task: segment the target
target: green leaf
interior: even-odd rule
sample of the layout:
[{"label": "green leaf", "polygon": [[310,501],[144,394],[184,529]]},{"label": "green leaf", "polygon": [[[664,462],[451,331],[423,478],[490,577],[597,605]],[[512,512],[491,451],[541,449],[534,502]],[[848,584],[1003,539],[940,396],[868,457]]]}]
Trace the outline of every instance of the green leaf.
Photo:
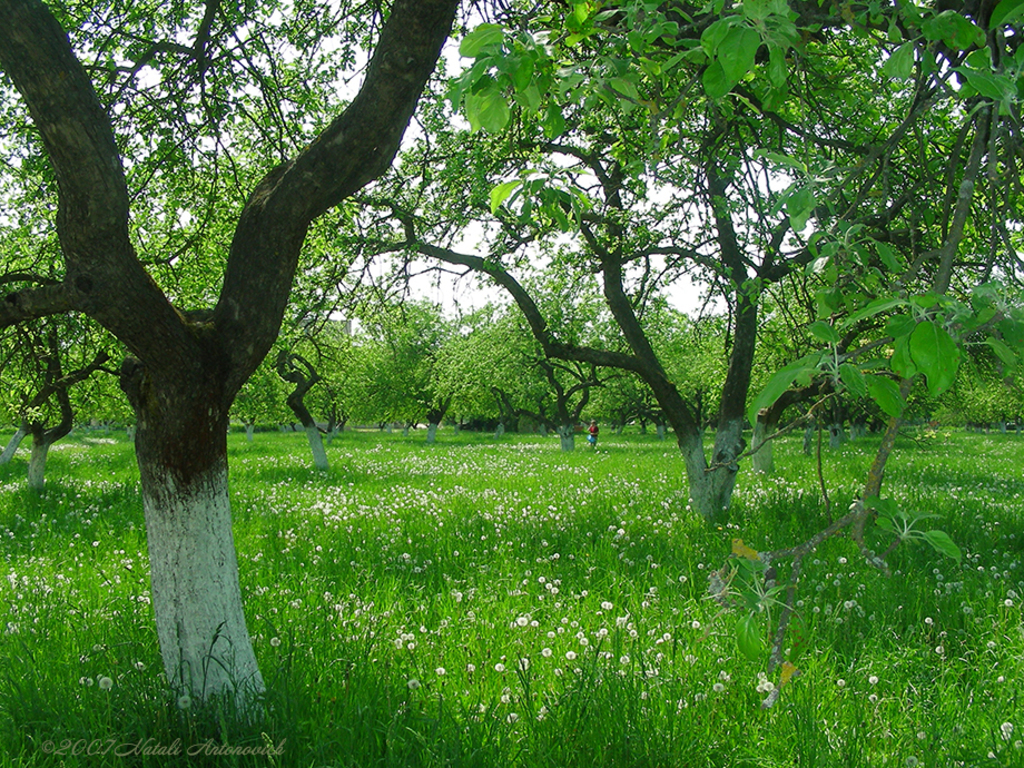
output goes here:
[{"label": "green leaf", "polygon": [[924,321],[916,327],[910,338],[910,352],[912,360],[926,378],[929,394],[934,397],[947,390],[954,383],[959,361],[959,351],[954,341],[944,329],[932,321]]},{"label": "green leaf", "polygon": [[867,375],[865,381],[869,395],[881,409],[885,413],[892,417],[900,417],[905,404],[900,394],[898,385],[888,378],[876,375]]},{"label": "green leaf", "polygon": [[875,521],[876,525],[886,531],[892,533],[896,533],[895,524],[891,518],[884,516],[878,516]]},{"label": "green leaf", "polygon": [[841,324],[843,328],[851,327],[861,320],[870,317],[889,311],[891,309],[902,306],[906,303],[903,299],[897,298],[887,298],[883,297],[872,301],[864,307],[851,315]]},{"label": "green leaf", "polygon": [[881,514],[891,518],[896,516],[899,512],[896,503],[890,498],[882,498],[874,496],[864,498],[864,504],[866,508],[874,510]]},{"label": "green leaf", "polygon": [[515,180],[497,185],[490,191],[490,208],[493,215],[497,210],[502,204],[523,182],[520,180]]},{"label": "green leaf", "polygon": [[899,336],[894,343],[894,351],[890,361],[890,368],[902,378],[911,378],[918,373],[918,369],[913,360],[910,351],[910,345],[909,336]]},{"label": "green leaf", "polygon": [[731,28],[717,50],[717,60],[721,63],[725,76],[734,83],[739,82],[753,67],[757,51],[761,42],[760,34],[754,29],[744,25]]},{"label": "green leaf", "polygon": [[863,373],[854,365],[848,363],[844,363],[839,366],[839,371],[840,379],[854,397],[866,397],[868,393],[867,387]]},{"label": "green leaf", "polygon": [[1017,356],[1010,347],[1000,340],[995,338],[989,338],[984,342],[989,345],[1004,364],[1011,367],[1016,366],[1018,361]]},{"label": "green leaf", "polygon": [[701,45],[708,57],[713,57],[724,39],[732,28],[737,22],[736,17],[728,17],[718,20],[707,27],[701,35]]},{"label": "green leaf", "polygon": [[962,556],[961,550],[944,531],[933,530],[922,533],[925,539],[935,550],[960,562]]},{"label": "green leaf", "polygon": [[816,199],[812,190],[806,186],[802,186],[790,194],[786,201],[786,209],[790,219],[791,226],[796,233],[804,229],[808,220],[813,213],[816,203]]},{"label": "green leaf", "polygon": [[612,89],[619,95],[623,95],[634,101],[639,101],[639,94],[634,83],[625,78],[615,78],[608,82]]},{"label": "green leaf", "polygon": [[788,74],[788,69],[785,58],[785,50],[780,46],[776,44],[769,44],[769,54],[768,75],[770,83],[777,88],[781,88],[785,86]]},{"label": "green leaf", "polygon": [[946,10],[934,17],[924,21],[922,28],[926,38],[931,41],[942,41],[954,48],[961,50],[965,50],[971,47],[984,45],[985,39],[985,32],[968,18],[953,10]]},{"label": "green leaf", "polygon": [[841,340],[839,335],[833,326],[823,321],[819,320],[812,323],[808,327],[808,331],[813,335],[820,340],[830,344],[838,344]]},{"label": "green leaf", "polygon": [[964,76],[968,83],[972,87],[982,96],[998,101],[1014,97],[1016,90],[1014,82],[1005,76],[965,67],[959,67],[954,70]]},{"label": "green leaf", "polygon": [[720,62],[716,60],[709,65],[704,71],[702,75],[702,81],[705,92],[710,99],[719,100],[728,94],[737,81],[730,81],[726,76]]},{"label": "green leaf", "polygon": [[1002,0],[994,9],[990,17],[989,28],[994,29],[1003,24],[1013,22],[1024,14],[1024,0]]},{"label": "green leaf", "polygon": [[459,51],[461,56],[469,58],[476,58],[486,46],[500,44],[504,41],[504,29],[501,25],[486,23],[478,26],[464,38],[460,44]]},{"label": "green leaf", "polygon": [[889,245],[879,241],[875,241],[876,248],[879,258],[888,270],[894,273],[898,273],[903,271],[904,267],[895,253]]},{"label": "green leaf", "polygon": [[743,655],[752,660],[758,660],[762,654],[763,644],[756,614],[749,613],[737,622],[736,629],[737,646]]},{"label": "green leaf", "polygon": [[545,137],[550,140],[558,137],[565,131],[565,121],[560,108],[555,102],[549,102],[542,125]]},{"label": "green leaf", "polygon": [[914,66],[914,45],[908,42],[903,44],[892,53],[886,61],[882,68],[883,75],[890,78],[904,80],[912,77]]},{"label": "green leaf", "polygon": [[813,374],[817,372],[816,363],[818,359],[818,355],[809,355],[784,367],[773,375],[766,386],[750,404],[747,414],[751,424],[756,422],[757,414],[761,409],[771,406],[782,394],[788,390],[794,381],[802,375]]},{"label": "green leaf", "polygon": [[885,330],[885,334],[896,338],[903,336],[908,336],[916,326],[916,320],[911,316],[902,314],[891,317],[887,322]]},{"label": "green leaf", "polygon": [[474,132],[482,128],[491,133],[500,133],[510,121],[511,113],[507,102],[500,90],[495,85],[484,89],[477,93],[471,93],[466,96],[465,101],[466,115]]}]

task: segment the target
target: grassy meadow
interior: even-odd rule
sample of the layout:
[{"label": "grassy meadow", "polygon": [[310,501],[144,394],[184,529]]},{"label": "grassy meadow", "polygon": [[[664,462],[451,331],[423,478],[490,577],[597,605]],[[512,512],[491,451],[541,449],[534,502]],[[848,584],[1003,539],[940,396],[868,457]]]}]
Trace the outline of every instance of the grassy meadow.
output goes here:
[{"label": "grassy meadow", "polygon": [[[438,445],[426,446],[423,434],[342,433],[328,448],[332,471],[315,473],[303,434],[271,433],[229,436],[235,534],[248,622],[268,687],[264,719],[251,729],[175,698],[163,681],[148,593],[147,557],[135,459],[124,434],[80,431],[52,449],[43,493],[25,488],[27,445],[0,476],[0,766],[502,766],[758,766],[1024,766],[1024,439],[1006,435],[910,434],[900,439],[884,487],[904,508],[939,516],[927,526],[946,530],[965,554],[959,564],[924,545],[904,546],[892,555],[892,578],[866,567],[848,538],[832,539],[806,560],[799,595],[808,648],[796,662],[802,674],[785,685],[775,707],[764,710],[766,658],[755,662],[738,653],[731,617],[707,597],[708,573],[726,563],[733,537],[763,550],[799,543],[827,520],[813,460],[801,454],[800,438],[782,439],[776,447],[777,476],[740,475],[733,506],[720,526],[708,526],[687,510],[683,464],[675,444],[646,435],[603,435],[599,449],[562,454],[555,437],[474,435],[441,430]],[[823,470],[833,514],[841,515],[862,483],[878,439],[870,437],[825,454]],[[226,746],[271,753],[247,756],[216,750]]]}]

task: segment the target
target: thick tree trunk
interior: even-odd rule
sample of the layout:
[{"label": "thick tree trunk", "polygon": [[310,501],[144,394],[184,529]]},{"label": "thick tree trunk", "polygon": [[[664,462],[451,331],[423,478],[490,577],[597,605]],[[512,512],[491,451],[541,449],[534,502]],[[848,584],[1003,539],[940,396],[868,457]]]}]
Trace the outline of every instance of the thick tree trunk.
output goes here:
[{"label": "thick tree trunk", "polygon": [[501,438],[505,433],[505,427],[504,423],[499,423],[494,434],[495,439]]},{"label": "thick tree trunk", "polygon": [[574,451],[575,445],[575,429],[574,425],[566,425],[558,428],[558,433],[560,440],[561,450],[564,452],[570,452]]},{"label": "thick tree trunk", "polygon": [[52,443],[44,437],[35,437],[34,435],[28,469],[28,483],[29,487],[35,490],[42,490],[44,487],[44,481],[45,468],[49,449]]},{"label": "thick tree trunk", "polygon": [[439,425],[432,422],[428,424],[427,435],[426,441],[428,445],[433,445],[436,441],[437,432]]},{"label": "thick tree trunk", "polygon": [[120,382],[137,414],[136,451],[139,468],[151,572],[152,602],[166,678],[177,693],[187,694],[199,703],[225,698],[243,719],[254,717],[256,698],[264,689],[243,613],[231,519],[227,467],[227,432],[230,398],[224,396],[223,381],[212,361],[173,381],[156,382],[138,361],[130,359],[123,363]]},{"label": "thick tree trunk", "polygon": [[250,717],[254,697],[264,690],[243,613],[232,527],[228,488],[227,464],[225,460],[205,470],[184,476],[170,467],[147,466],[143,473],[143,499],[151,573],[152,601],[165,672],[174,690],[203,701],[226,696],[242,716]]},{"label": "thick tree trunk", "polygon": [[248,422],[245,426],[245,430],[246,438],[248,443],[252,443],[254,438],[254,425]]},{"label": "thick tree trunk", "polygon": [[22,441],[27,433],[27,427],[23,424],[10,439],[0,457],[0,466],[9,463],[15,454]]}]

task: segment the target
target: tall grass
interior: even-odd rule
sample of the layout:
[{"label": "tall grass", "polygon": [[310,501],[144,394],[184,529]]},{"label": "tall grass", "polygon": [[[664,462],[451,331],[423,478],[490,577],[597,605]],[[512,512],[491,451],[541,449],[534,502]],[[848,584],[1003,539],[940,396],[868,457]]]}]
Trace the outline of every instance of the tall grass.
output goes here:
[{"label": "tall grass", "polygon": [[[312,471],[303,434],[230,437],[233,508],[246,612],[268,689],[262,720],[252,727],[175,697],[164,684],[148,596],[148,567],[136,469],[130,447],[121,437],[85,432],[54,448],[43,493],[26,489],[21,457],[0,471],[0,765],[575,766],[926,766],[1024,765],[1024,632],[1022,628],[1024,443],[1011,436],[903,437],[887,474],[886,489],[903,507],[939,515],[931,524],[948,532],[965,552],[960,564],[920,545],[895,552],[891,579],[863,565],[850,540],[829,540],[806,565],[800,588],[805,651],[774,709],[763,710],[765,660],[751,661],[737,651],[730,617],[706,597],[707,575],[725,563],[733,537],[762,550],[800,542],[826,523],[814,465],[794,441],[777,445],[777,477],[742,473],[729,519],[709,527],[687,510],[682,460],[674,444],[639,435],[603,438],[599,450],[561,454],[556,439],[443,434],[435,447],[417,437],[346,432],[330,446],[331,472]],[[841,514],[861,485],[875,443],[868,438],[825,456],[831,509]],[[263,749],[272,755],[211,754],[217,749]]]}]

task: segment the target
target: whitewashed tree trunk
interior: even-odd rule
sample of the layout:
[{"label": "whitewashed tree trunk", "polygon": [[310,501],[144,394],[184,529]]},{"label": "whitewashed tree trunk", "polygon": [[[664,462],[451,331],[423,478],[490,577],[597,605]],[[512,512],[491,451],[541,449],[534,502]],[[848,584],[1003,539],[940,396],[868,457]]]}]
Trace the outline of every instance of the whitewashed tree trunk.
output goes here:
[{"label": "whitewashed tree trunk", "polygon": [[9,463],[15,454],[27,432],[24,426],[16,431],[7,444],[4,450],[0,456],[0,466]]},{"label": "whitewashed tree trunk", "polygon": [[47,457],[50,443],[42,440],[33,440],[32,448],[28,468],[28,483],[29,487],[38,490],[42,490],[44,486],[44,476]]},{"label": "whitewashed tree trunk", "polygon": [[410,428],[407,424],[403,429],[402,434],[402,436],[407,438],[409,436]]},{"label": "whitewashed tree trunk", "polygon": [[830,449],[837,449],[844,443],[847,441],[847,436],[844,428],[842,422],[837,422],[829,425],[829,445]]},{"label": "whitewashed tree trunk", "polygon": [[246,438],[248,443],[252,443],[254,438],[254,424],[245,424],[245,430]]},{"label": "whitewashed tree trunk", "polygon": [[719,427],[712,455],[712,463],[710,467],[704,452],[703,442],[699,434],[684,435],[679,441],[686,468],[692,509],[710,523],[720,518],[722,511],[728,508],[739,468],[737,460],[742,442],[743,419],[736,419]]},{"label": "whitewashed tree trunk", "polygon": [[304,428],[310,447],[313,457],[314,465],[316,469],[325,471],[329,469],[329,464],[321,434],[315,424]]},{"label": "whitewashed tree trunk", "polygon": [[759,414],[754,426],[752,441],[752,448],[754,452],[752,458],[752,467],[755,472],[766,474],[774,474],[773,445],[771,441],[766,442],[767,425]]},{"label": "whitewashed tree trunk", "polygon": [[152,600],[161,652],[168,681],[177,692],[186,693],[200,701],[229,696],[246,715],[256,695],[265,689],[252,647],[242,607],[230,509],[226,463],[186,482],[173,471],[150,467],[152,482],[143,483],[143,499],[151,573]]},{"label": "whitewashed tree trunk", "polygon": [[134,441],[135,437],[136,429],[135,425],[131,425],[127,427],[126,432],[127,439],[130,441]]},{"label": "whitewashed tree trunk", "polygon": [[437,432],[439,424],[433,423],[428,424],[427,436],[426,440],[427,444],[431,445],[435,444],[436,440]]},{"label": "whitewashed tree trunk", "polygon": [[566,426],[562,426],[558,428],[558,434],[560,439],[561,449],[564,452],[570,452],[574,451],[575,445],[575,428],[571,425]]},{"label": "whitewashed tree trunk", "polygon": [[497,439],[502,437],[505,433],[505,427],[504,423],[499,423],[495,432],[494,437]]},{"label": "whitewashed tree trunk", "polygon": [[666,437],[666,426],[663,424],[657,424],[657,440],[664,440]]}]

